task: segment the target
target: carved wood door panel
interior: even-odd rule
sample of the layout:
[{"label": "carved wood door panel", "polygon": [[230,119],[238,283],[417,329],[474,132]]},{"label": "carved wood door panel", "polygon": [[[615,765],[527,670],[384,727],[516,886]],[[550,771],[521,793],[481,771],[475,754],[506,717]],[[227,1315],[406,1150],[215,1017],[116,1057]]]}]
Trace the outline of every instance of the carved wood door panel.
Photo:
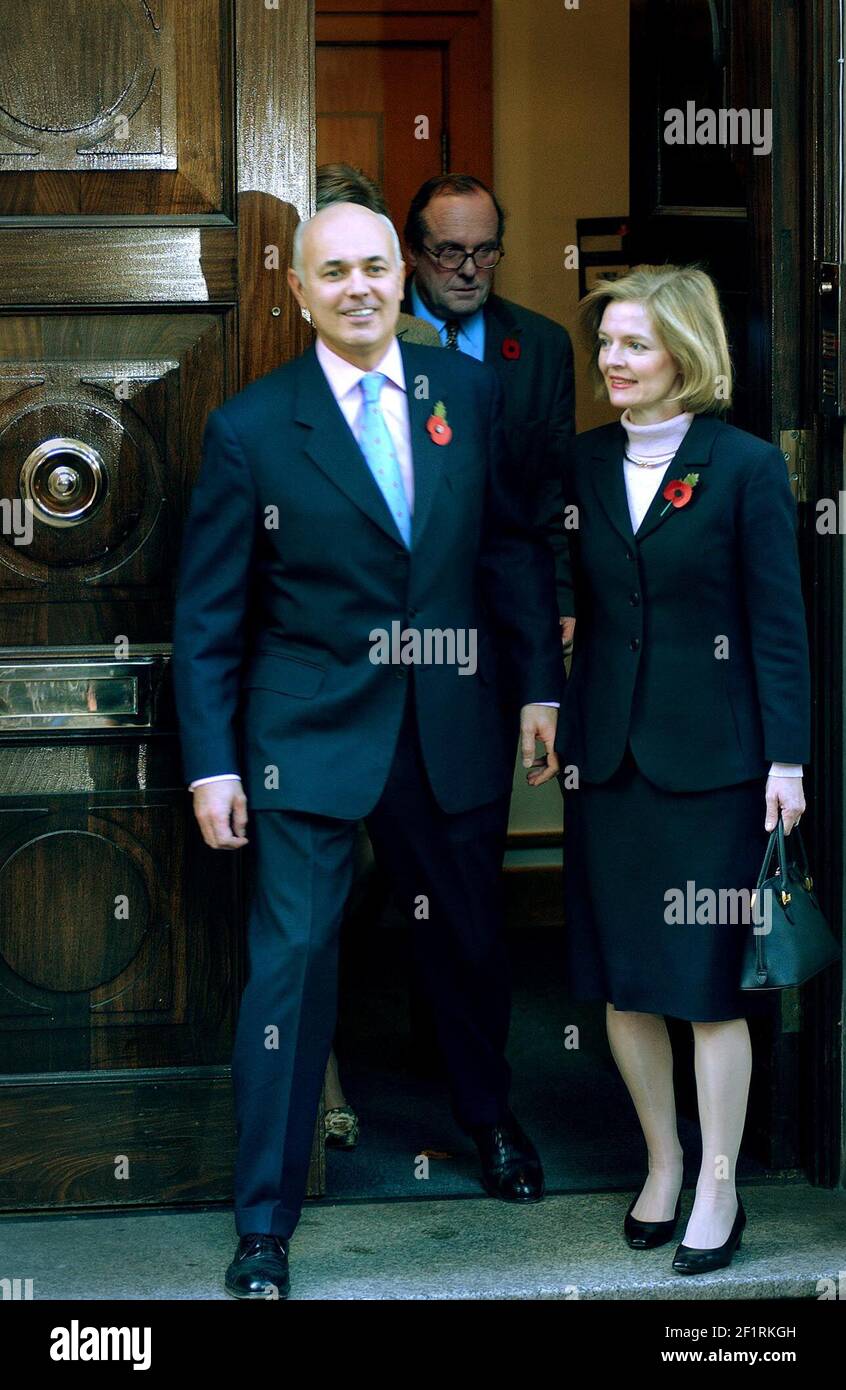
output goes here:
[{"label": "carved wood door panel", "polygon": [[[216,854],[200,841],[184,786],[169,677],[173,587],[185,509],[198,470],[204,419],[226,396],[304,348],[308,332],[284,283],[294,226],[313,201],[313,20],[308,0],[0,0],[0,912],[0,1209],[230,1200],[234,1136],[228,1061],[245,965],[243,934],[246,894],[240,857]],[[309,1190],[320,1189],[322,1155],[316,1151]]]}]

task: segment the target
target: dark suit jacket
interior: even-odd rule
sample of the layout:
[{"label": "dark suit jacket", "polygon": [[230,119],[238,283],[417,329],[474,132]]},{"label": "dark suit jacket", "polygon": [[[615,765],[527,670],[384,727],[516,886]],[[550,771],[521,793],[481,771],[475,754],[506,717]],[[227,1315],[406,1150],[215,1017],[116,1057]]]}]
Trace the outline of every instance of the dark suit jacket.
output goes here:
[{"label": "dark suit jacket", "polygon": [[[810,685],[806,627],[796,543],[796,510],[782,454],[772,445],[710,416],[696,416],[635,537],[631,530],[623,468],[625,431],[618,422],[580,434],[570,446],[564,472],[564,503],[578,507],[578,530],[557,531],[558,549],[569,547],[577,619],[572,663],[556,746],[566,764],[577,766],[584,781],[603,782],[618,769],[628,741],[642,773],[657,786],[673,791],[704,790],[765,776],[770,762],[806,763],[810,755]],[[689,503],[662,516],[664,486],[692,471],[700,474]]]},{"label": "dark suit jacket", "polygon": [[[546,491],[546,507],[555,508],[560,500],[560,484],[564,451],[575,428],[575,397],[573,351],[569,335],[563,327],[547,317],[491,293],[485,305],[485,363],[493,367],[504,389],[504,419],[507,442],[522,476],[522,484],[535,516],[539,516],[539,500]],[[402,309],[413,314],[410,284]]]},{"label": "dark suit jacket", "polygon": [[[360,820],[376,805],[390,769],[408,686],[409,666],[373,664],[371,632],[392,627],[478,630],[478,671],[464,676],[457,665],[418,665],[413,674],[419,733],[432,790],[444,811],[460,812],[508,793],[517,728],[503,741],[499,704],[514,697],[521,703],[561,699],[562,687],[552,557],[520,512],[502,438],[500,389],[492,371],[467,357],[400,343],[408,389],[415,483],[412,546],[408,551],[326,380],[314,349],[248,386],[207,417],[201,473],[192,495],[177,583],[173,668],[186,780],[240,770],[250,805]],[[434,444],[425,426],[437,401],[444,401],[454,438],[447,446]],[[500,660],[509,674],[510,690],[498,689]],[[267,768],[278,768],[278,786],[266,784]],[[416,399],[425,378],[430,397]]]}]

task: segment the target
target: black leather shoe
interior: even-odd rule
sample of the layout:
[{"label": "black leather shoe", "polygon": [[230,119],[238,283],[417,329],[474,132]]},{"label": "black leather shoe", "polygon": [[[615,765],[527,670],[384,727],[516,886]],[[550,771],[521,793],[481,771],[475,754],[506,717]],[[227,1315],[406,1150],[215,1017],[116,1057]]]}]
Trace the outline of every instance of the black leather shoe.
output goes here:
[{"label": "black leather shoe", "polygon": [[241,1237],[234,1257],[226,1272],[225,1283],[226,1292],[237,1298],[287,1298],[289,1293],[288,1240],[274,1235],[263,1233],[251,1233]]},{"label": "black leather shoe", "polygon": [[672,1241],[679,1218],[681,1203],[681,1195],[679,1195],[673,1218],[667,1221],[653,1222],[640,1221],[631,1215],[632,1210],[638,1199],[636,1196],[630,1204],[624,1219],[624,1234],[629,1247],[633,1249],[654,1249]]},{"label": "black leather shoe", "polygon": [[738,1207],[734,1222],[726,1242],[719,1247],[702,1249],[689,1247],[682,1243],[678,1246],[672,1265],[673,1269],[680,1274],[699,1274],[729,1266],[735,1251],[740,1248],[742,1233],[746,1224],[746,1216],[742,1203],[738,1197]]},{"label": "black leather shoe", "polygon": [[527,1203],[541,1201],[545,1190],[543,1170],[537,1151],[510,1111],[507,1118],[496,1125],[474,1127],[471,1132],[479,1151],[482,1167],[482,1182],[489,1195],[511,1202]]}]

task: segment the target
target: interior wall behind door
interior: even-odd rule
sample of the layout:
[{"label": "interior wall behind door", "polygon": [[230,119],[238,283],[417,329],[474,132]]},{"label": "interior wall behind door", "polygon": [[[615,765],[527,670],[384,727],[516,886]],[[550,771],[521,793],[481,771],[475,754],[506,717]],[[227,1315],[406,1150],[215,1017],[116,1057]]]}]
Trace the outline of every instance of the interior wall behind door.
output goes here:
[{"label": "interior wall behind door", "polygon": [[593,0],[577,9],[566,9],[563,0],[494,0],[494,160],[496,187],[508,215],[507,254],[496,274],[498,292],[563,324],[572,334],[576,353],[577,429],[585,430],[617,417],[606,401],[596,400],[587,376],[587,354],[575,332],[579,285],[578,269],[566,265],[566,248],[575,243],[577,218],[626,216],[629,212],[629,0]]},{"label": "interior wall behind door", "polygon": [[360,168],[382,187],[395,224],[401,233],[410,202],[418,187],[429,178],[448,171],[470,172],[489,183],[492,176],[491,40],[491,0],[316,0],[317,163],[345,162]]},{"label": "interior wall behind door", "polygon": [[[345,162],[364,170],[380,184],[400,232],[412,197],[422,183],[441,172],[443,139],[447,128],[445,102],[446,89],[443,52],[435,45],[393,47],[381,45],[351,47],[328,44],[319,46],[316,52],[318,165]],[[422,114],[429,123],[429,139],[415,138],[416,121]]]}]

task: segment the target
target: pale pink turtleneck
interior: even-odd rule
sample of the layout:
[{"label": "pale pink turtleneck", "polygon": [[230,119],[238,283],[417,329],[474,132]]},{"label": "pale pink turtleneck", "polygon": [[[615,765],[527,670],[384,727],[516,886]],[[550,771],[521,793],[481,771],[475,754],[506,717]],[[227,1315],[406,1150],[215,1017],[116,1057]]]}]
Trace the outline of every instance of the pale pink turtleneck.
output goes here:
[{"label": "pale pink turtleneck", "polygon": [[683,412],[669,419],[645,425],[633,423],[628,407],[621,416],[621,423],[626,431],[627,441],[626,452],[638,457],[665,461],[648,467],[640,467],[627,459],[624,464],[625,479],[629,509],[633,531],[637,531],[694,417],[692,412]]}]

